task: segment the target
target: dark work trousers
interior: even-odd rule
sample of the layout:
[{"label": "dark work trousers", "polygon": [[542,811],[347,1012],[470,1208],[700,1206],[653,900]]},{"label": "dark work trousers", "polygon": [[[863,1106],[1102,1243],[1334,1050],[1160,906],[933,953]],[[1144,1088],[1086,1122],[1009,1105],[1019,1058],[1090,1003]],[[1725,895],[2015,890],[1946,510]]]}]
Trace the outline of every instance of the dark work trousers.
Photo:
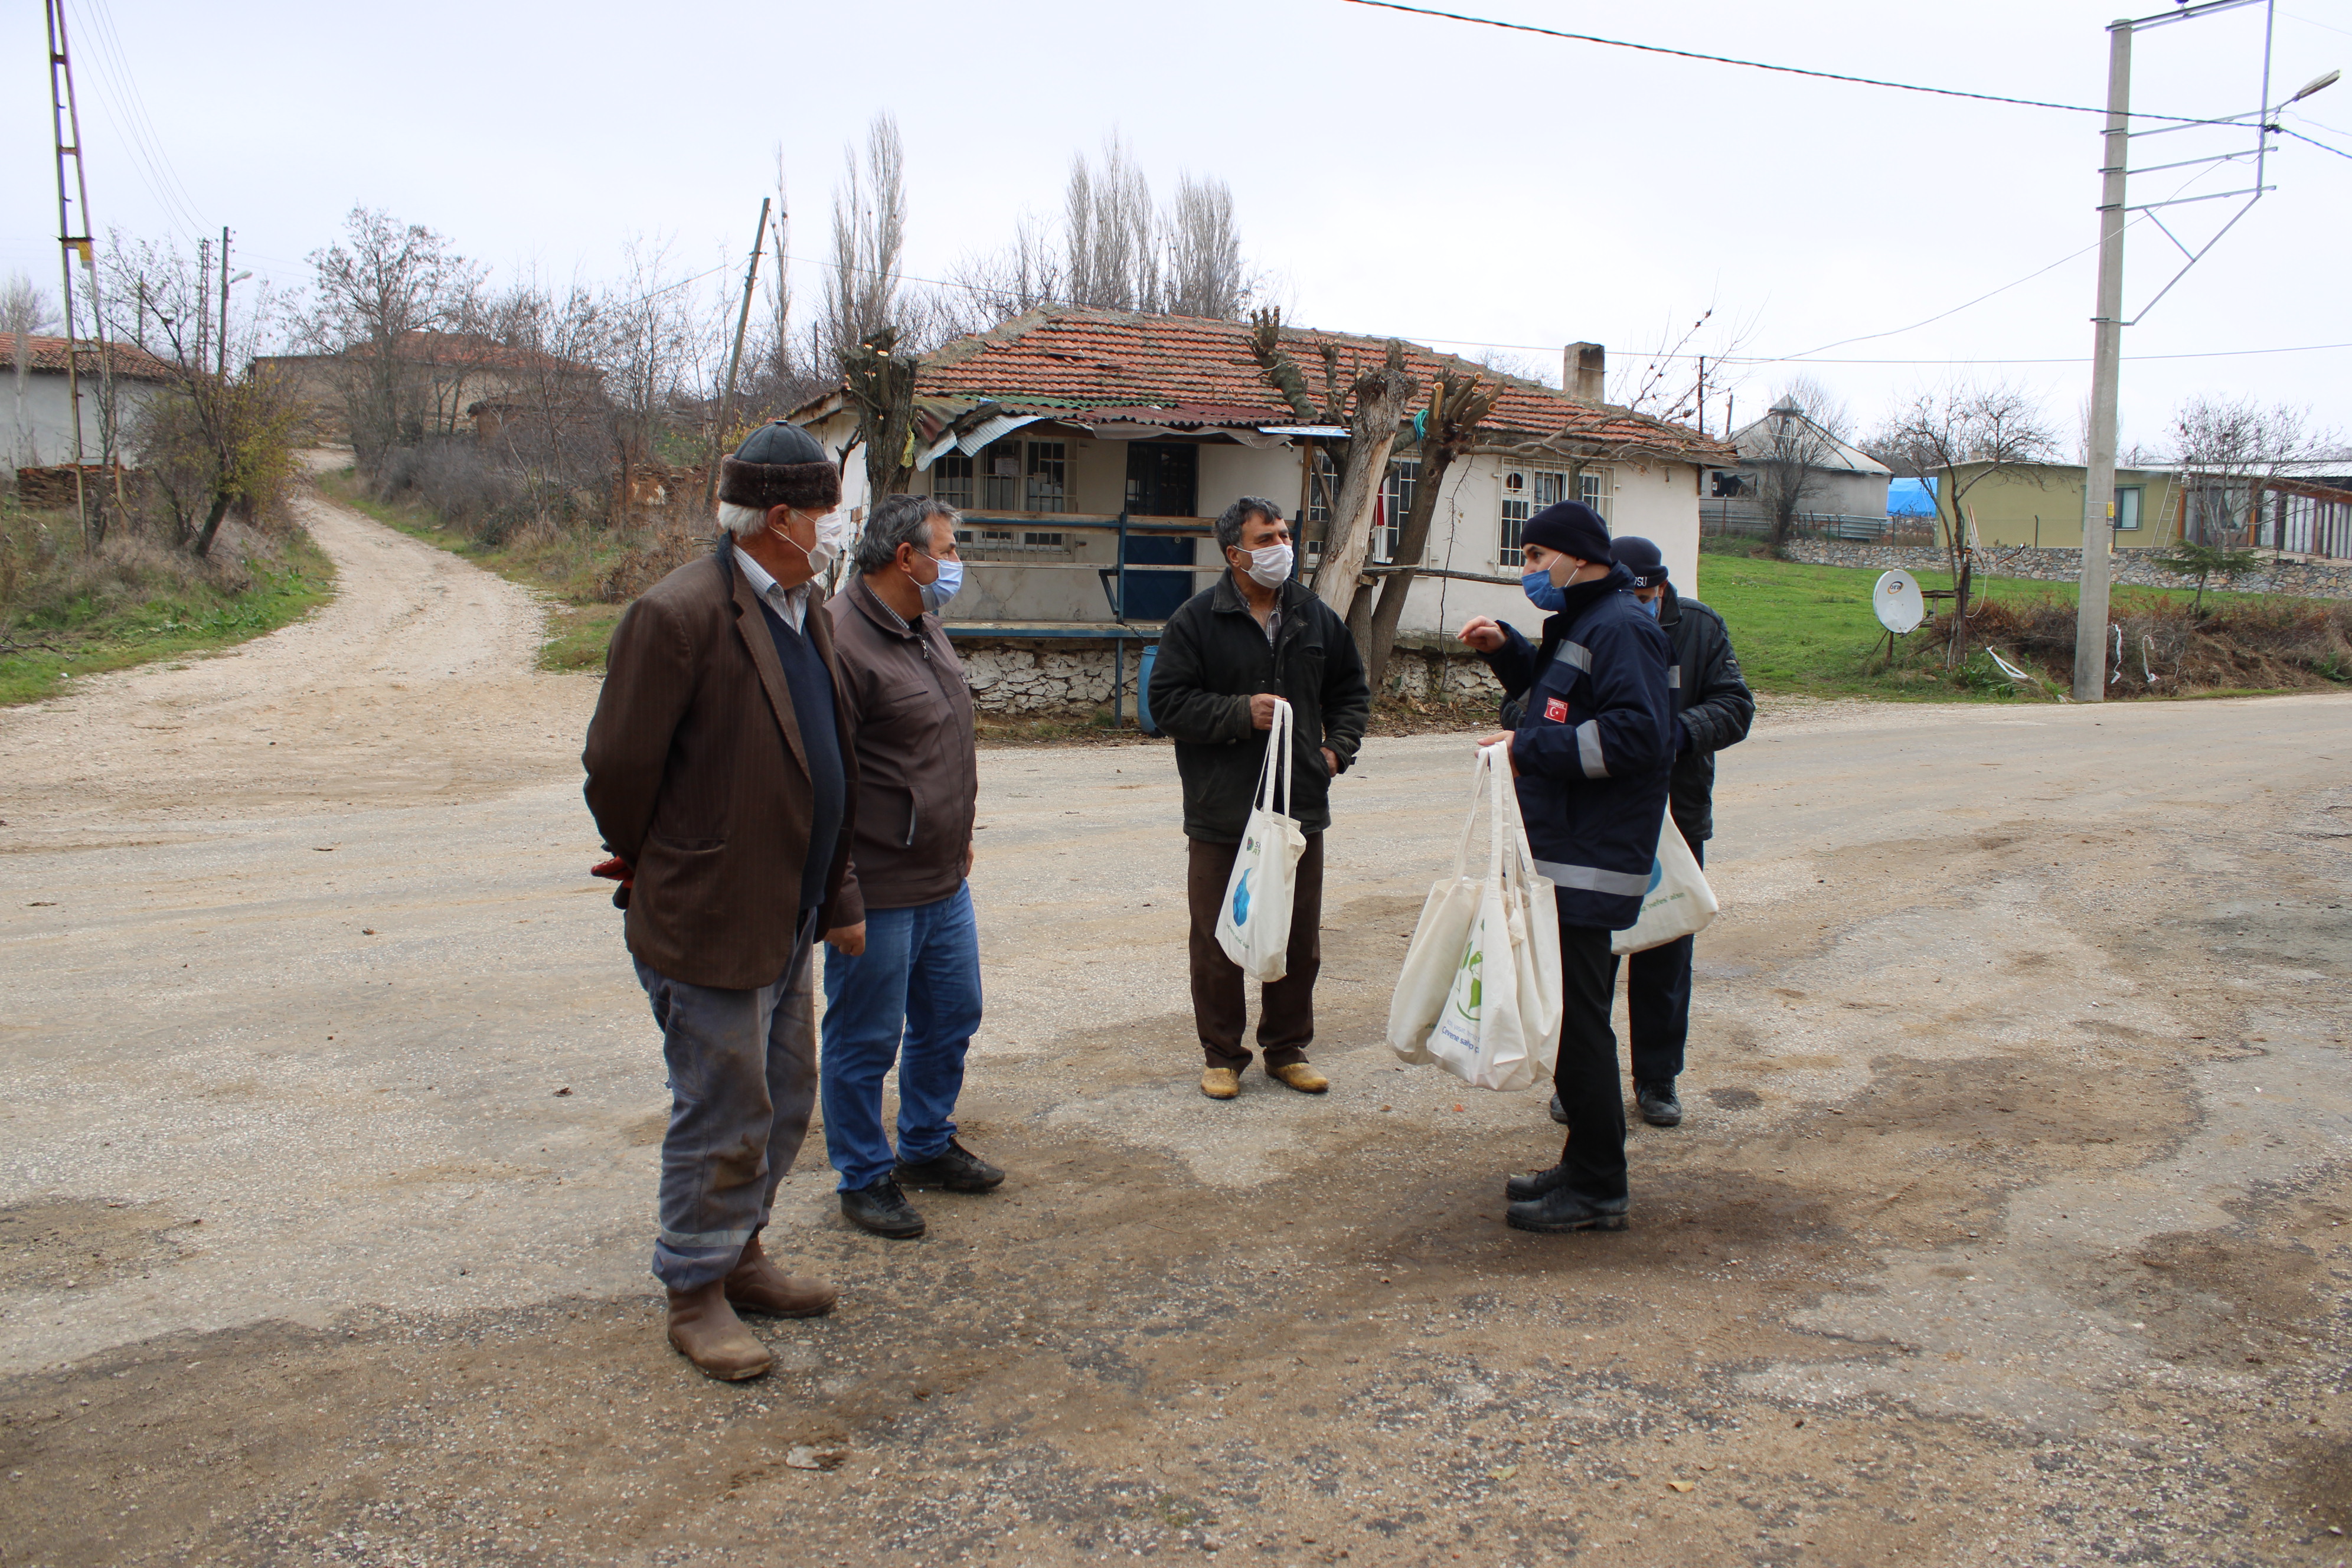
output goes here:
[{"label": "dark work trousers", "polygon": [[[1215,936],[1218,917],[1240,845],[1216,844],[1191,838],[1189,877],[1191,994],[1207,1067],[1244,1070],[1250,1065],[1252,1053],[1242,1043],[1245,1024],[1245,977],[1240,966],[1225,955]],[[1323,878],[1323,835],[1307,835],[1305,850],[1297,865],[1293,915],[1285,978],[1263,985],[1256,1042],[1268,1068],[1307,1060],[1305,1048],[1313,1039],[1313,990],[1319,970],[1319,923]]]},{"label": "dark work trousers", "polygon": [[1569,1167],[1572,1189],[1583,1197],[1605,1200],[1624,1196],[1628,1192],[1625,1151],[1626,1121],[1618,1069],[1617,1044],[1610,1023],[1616,973],[1610,930],[1560,925],[1564,1007],[1554,1082],[1570,1125],[1561,1162]]},{"label": "dark work trousers", "polygon": [[[1631,1065],[1636,1084],[1671,1084],[1684,1068],[1692,988],[1692,964],[1695,938],[1689,937],[1630,955],[1626,961]],[[1689,843],[1695,858],[1704,866],[1705,841]],[[1612,959],[1612,993],[1615,984]]]}]

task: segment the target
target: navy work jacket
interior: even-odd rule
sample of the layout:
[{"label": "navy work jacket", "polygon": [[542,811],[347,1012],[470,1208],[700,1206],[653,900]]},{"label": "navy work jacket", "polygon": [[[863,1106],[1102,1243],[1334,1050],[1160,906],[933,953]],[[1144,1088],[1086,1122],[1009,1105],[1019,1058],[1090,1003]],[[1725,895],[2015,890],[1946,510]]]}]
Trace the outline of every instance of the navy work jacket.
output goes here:
[{"label": "navy work jacket", "polygon": [[1630,573],[1614,565],[1608,576],[1567,589],[1565,609],[1547,619],[1539,648],[1506,625],[1504,647],[1482,656],[1509,695],[1525,702],[1510,751],[1517,771],[1517,792],[1538,869],[1556,884],[1562,924],[1615,931],[1633,925],[1650,884],[1677,744],[1675,705],[1669,678],[1674,658],[1666,635],[1633,596]]}]

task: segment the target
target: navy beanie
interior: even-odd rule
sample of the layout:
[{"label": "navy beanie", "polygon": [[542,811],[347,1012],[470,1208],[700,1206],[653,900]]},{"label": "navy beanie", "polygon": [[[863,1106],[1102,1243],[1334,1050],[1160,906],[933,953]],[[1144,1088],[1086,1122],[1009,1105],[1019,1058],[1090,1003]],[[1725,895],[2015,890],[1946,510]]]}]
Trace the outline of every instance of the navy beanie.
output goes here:
[{"label": "navy beanie", "polygon": [[1633,575],[1633,586],[1640,589],[1656,586],[1667,581],[1668,572],[1659,549],[1651,540],[1638,536],[1622,536],[1612,541],[1613,560]]},{"label": "navy beanie", "polygon": [[1611,540],[1605,523],[1593,510],[1577,501],[1560,501],[1536,513],[1521,527],[1521,544],[1535,544],[1591,563],[1609,563],[1612,559]]}]

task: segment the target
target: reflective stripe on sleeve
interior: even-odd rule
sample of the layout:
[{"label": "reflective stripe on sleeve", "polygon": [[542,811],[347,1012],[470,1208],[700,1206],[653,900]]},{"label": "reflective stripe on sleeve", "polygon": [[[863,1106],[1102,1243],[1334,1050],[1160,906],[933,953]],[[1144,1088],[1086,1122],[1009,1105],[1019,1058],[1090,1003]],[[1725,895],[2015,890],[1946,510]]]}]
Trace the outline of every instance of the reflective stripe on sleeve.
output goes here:
[{"label": "reflective stripe on sleeve", "polygon": [[1580,644],[1565,641],[1559,646],[1558,657],[1573,667],[1590,673],[1592,664],[1591,656],[1588,647]]},{"label": "reflective stripe on sleeve", "polygon": [[1580,759],[1586,777],[1597,779],[1609,777],[1597,728],[1597,721],[1588,721],[1575,727]]},{"label": "reflective stripe on sleeve", "polygon": [[1678,689],[1681,685],[1681,672],[1679,665],[1670,666],[1667,683],[1670,689]]},{"label": "reflective stripe on sleeve", "polygon": [[1650,875],[1615,872],[1595,868],[1538,859],[1534,863],[1537,871],[1560,888],[1638,897],[1647,893]]}]

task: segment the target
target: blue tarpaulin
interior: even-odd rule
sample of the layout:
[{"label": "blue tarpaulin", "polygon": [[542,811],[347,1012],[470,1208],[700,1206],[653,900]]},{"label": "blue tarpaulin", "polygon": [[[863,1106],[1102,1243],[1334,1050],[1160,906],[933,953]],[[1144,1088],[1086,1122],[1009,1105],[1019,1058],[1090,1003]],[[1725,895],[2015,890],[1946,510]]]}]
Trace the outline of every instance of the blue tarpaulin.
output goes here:
[{"label": "blue tarpaulin", "polygon": [[1899,478],[1890,480],[1887,509],[1891,517],[1932,516],[1936,513],[1934,479],[1904,479]]}]

